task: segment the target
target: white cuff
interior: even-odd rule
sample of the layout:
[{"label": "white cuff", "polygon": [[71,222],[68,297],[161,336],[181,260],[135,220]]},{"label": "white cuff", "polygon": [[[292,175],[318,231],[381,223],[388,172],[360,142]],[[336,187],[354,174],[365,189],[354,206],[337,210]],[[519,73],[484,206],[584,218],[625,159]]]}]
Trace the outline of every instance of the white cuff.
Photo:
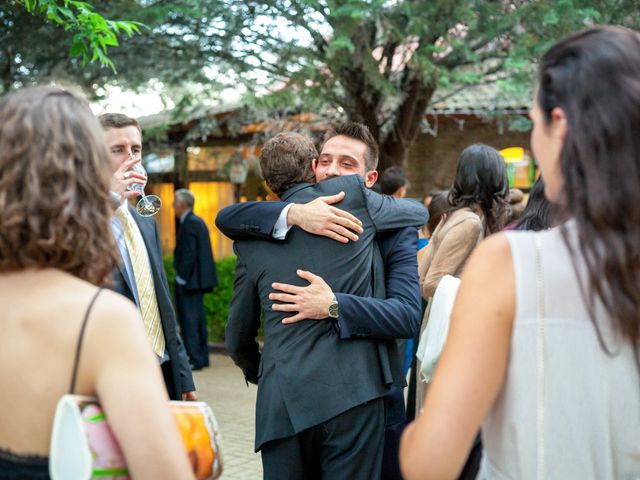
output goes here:
[{"label": "white cuff", "polygon": [[275,224],[273,231],[272,238],[279,240],[284,240],[286,236],[291,227],[287,223],[287,217],[289,209],[293,206],[293,203],[290,203],[285,206]]}]

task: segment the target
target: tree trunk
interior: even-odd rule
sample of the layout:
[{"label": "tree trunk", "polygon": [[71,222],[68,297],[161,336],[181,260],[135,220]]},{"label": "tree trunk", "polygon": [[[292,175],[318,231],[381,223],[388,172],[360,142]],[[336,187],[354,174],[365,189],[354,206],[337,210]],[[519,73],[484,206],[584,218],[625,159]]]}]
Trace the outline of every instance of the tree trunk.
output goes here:
[{"label": "tree trunk", "polygon": [[5,65],[0,72],[2,87],[0,94],[4,94],[8,93],[11,88],[13,82],[12,81],[13,71],[12,73],[13,53],[10,48],[6,50],[6,55],[7,61]]},{"label": "tree trunk", "polygon": [[174,152],[174,189],[189,188],[188,154],[187,156],[187,143],[183,138],[183,140],[175,143],[173,148]]},{"label": "tree trunk", "polygon": [[382,172],[388,167],[396,165],[403,166],[407,159],[409,150],[415,142],[420,131],[420,124],[424,117],[427,107],[436,88],[423,86],[419,80],[415,80],[411,84],[404,101],[398,109],[396,121],[392,131],[384,140],[380,141],[380,159],[377,171]]}]

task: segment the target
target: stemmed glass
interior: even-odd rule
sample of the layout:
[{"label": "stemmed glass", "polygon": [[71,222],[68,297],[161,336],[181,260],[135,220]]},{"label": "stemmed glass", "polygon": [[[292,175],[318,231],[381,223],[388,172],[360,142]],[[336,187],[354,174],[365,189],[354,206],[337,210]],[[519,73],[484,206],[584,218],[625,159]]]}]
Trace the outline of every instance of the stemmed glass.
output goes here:
[{"label": "stemmed glass", "polygon": [[136,209],[139,214],[146,217],[156,215],[163,204],[157,195],[145,195],[144,188],[146,186],[148,177],[146,171],[140,162],[136,162],[130,170],[145,176],[145,180],[144,183],[135,183],[127,187],[128,190],[138,192],[141,196],[141,198],[136,205]]}]

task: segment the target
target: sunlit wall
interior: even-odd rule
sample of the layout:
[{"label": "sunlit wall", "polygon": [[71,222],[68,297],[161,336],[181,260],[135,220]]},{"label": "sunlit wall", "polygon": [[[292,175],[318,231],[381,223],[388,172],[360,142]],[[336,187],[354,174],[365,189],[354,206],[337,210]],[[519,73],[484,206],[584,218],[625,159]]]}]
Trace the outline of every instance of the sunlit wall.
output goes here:
[{"label": "sunlit wall", "polygon": [[[215,218],[219,210],[233,203],[233,192],[232,185],[227,182],[191,182],[189,188],[195,197],[194,213],[202,218],[208,226],[214,255],[217,259],[232,255],[232,242],[218,231],[215,225]],[[175,215],[172,205],[174,197],[174,187],[172,183],[160,183],[146,186],[146,194],[157,194],[162,200],[162,208],[156,216],[160,231],[162,248],[165,254],[172,253],[175,248]]]}]

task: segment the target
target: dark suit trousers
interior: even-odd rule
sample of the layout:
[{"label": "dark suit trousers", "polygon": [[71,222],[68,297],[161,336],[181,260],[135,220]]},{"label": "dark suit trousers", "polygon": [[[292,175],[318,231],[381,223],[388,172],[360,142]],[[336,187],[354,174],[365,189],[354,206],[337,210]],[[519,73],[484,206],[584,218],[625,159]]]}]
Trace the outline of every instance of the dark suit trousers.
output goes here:
[{"label": "dark suit trousers", "polygon": [[264,480],[319,480],[323,479],[378,480],[380,476],[384,436],[385,410],[384,398],[379,398],[353,408],[323,423],[305,430],[294,436],[270,441],[263,445],[261,450],[264,475]]},{"label": "dark suit trousers", "polygon": [[404,387],[393,386],[391,391],[385,396],[386,410],[386,419],[384,445],[381,480],[402,480],[399,462],[399,453],[400,439],[404,429],[407,425],[406,415],[404,401]]},{"label": "dark suit trousers", "polygon": [[183,286],[176,283],[175,290],[177,317],[179,322],[186,351],[194,368],[201,368],[209,365],[209,360],[207,342],[207,328],[203,302],[203,293],[200,291],[186,291]]}]

